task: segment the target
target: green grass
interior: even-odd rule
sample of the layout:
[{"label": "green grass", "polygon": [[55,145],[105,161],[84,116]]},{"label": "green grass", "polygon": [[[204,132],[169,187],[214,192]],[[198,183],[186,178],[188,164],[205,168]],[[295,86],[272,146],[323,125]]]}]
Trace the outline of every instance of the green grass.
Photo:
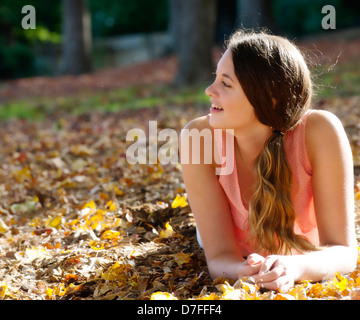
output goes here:
[{"label": "green grass", "polygon": [[360,62],[356,61],[351,61],[353,62],[342,63],[334,66],[333,68],[329,69],[329,67],[321,67],[317,69],[314,73],[316,74],[315,79],[315,84],[316,96],[319,98],[327,98],[342,97],[359,95],[360,81],[359,71],[360,69]]},{"label": "green grass", "polygon": [[35,119],[44,119],[45,115],[43,112],[39,111],[39,108],[28,107],[28,103],[24,101],[17,101],[15,102],[14,102],[3,105],[0,106],[0,119],[5,120],[9,118],[14,118]]},{"label": "green grass", "polygon": [[[136,110],[144,108],[159,107],[165,107],[173,105],[177,105],[181,106],[187,104],[200,105],[209,104],[209,99],[204,92],[205,87],[201,86],[190,89],[176,89],[168,85],[142,85],[101,92],[84,92],[69,96],[53,98],[43,97],[26,98],[0,104],[0,120],[5,120],[11,118],[21,118],[31,120],[43,120],[50,116],[60,116],[65,114],[78,115],[92,111],[107,112],[115,112],[125,110]],[[359,95],[360,79],[358,72],[360,68],[360,62],[354,61],[350,62],[343,62],[331,68],[323,66],[319,67],[314,71],[315,77],[314,77],[316,96],[317,99],[340,97]]]},{"label": "green grass", "polygon": [[157,106],[161,107],[165,107],[170,105],[199,104],[209,103],[209,99],[204,92],[204,87],[199,87],[191,89],[176,89],[169,86],[161,85],[155,85],[151,86],[137,86],[109,91],[94,93],[85,92],[70,96],[53,98],[42,97],[28,98],[0,104],[0,119],[5,120],[11,118],[19,118],[31,120],[44,120],[47,116],[66,114],[78,115],[92,111],[107,112],[115,112],[125,110],[136,110],[144,108],[149,108]]}]

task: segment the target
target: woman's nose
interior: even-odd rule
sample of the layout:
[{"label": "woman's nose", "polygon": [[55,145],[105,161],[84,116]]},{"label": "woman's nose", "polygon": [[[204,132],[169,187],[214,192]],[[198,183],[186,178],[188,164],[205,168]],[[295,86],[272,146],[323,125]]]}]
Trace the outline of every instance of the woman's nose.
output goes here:
[{"label": "woman's nose", "polygon": [[213,83],[205,89],[206,96],[207,94],[210,97],[215,97],[216,95],[216,91],[214,89],[214,83]]}]

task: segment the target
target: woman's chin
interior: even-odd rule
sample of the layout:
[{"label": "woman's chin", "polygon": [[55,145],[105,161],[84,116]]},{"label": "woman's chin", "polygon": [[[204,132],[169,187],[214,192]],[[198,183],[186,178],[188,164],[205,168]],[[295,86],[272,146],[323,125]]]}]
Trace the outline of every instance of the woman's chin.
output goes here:
[{"label": "woman's chin", "polygon": [[222,121],[220,121],[210,114],[209,121],[210,126],[214,129],[223,129],[224,127],[221,122]]}]

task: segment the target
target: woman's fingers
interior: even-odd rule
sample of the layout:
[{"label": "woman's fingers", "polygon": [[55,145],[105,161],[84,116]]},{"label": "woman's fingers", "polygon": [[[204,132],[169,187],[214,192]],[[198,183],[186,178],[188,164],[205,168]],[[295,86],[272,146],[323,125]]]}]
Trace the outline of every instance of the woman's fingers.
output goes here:
[{"label": "woman's fingers", "polygon": [[247,261],[249,265],[255,265],[259,263],[262,263],[265,259],[264,257],[258,254],[254,253],[255,254],[251,254],[248,256],[246,261]]},{"label": "woman's fingers", "polygon": [[275,262],[277,261],[278,257],[276,256],[269,256],[264,259],[264,260],[259,271],[259,276],[261,276],[268,272],[272,269]]},{"label": "woman's fingers", "polygon": [[258,282],[261,283],[271,282],[274,281],[283,275],[284,275],[285,270],[283,265],[278,263],[278,257],[276,256],[267,256],[261,265],[258,274],[253,276],[253,279]]},{"label": "woman's fingers", "polygon": [[249,255],[248,259],[241,263],[238,274],[240,278],[244,276],[252,276],[258,274],[259,271],[262,264],[261,263],[261,259],[258,257],[262,257],[261,256],[254,258],[256,257],[251,258]]},{"label": "woman's fingers", "polygon": [[292,273],[288,267],[287,260],[283,257],[274,255],[266,257],[260,268],[258,273],[252,277],[260,286],[270,290],[280,290],[284,292],[290,289],[294,284],[294,277]]},{"label": "woman's fingers", "polygon": [[284,276],[285,277],[280,277],[278,278],[274,281],[266,282],[262,282],[260,283],[260,287],[270,290],[274,290],[284,292],[288,291],[293,285],[289,280],[288,278]]},{"label": "woman's fingers", "polygon": [[282,265],[280,265],[271,269],[271,270],[260,275],[260,271],[259,274],[253,277],[256,282],[262,283],[274,281],[283,275],[284,275],[284,269]]}]

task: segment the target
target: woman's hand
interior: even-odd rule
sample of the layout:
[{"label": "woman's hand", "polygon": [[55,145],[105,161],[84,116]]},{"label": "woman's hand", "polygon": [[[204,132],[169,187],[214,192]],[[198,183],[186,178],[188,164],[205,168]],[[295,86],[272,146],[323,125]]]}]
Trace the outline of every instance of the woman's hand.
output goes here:
[{"label": "woman's hand", "polygon": [[264,262],[265,258],[262,256],[258,254],[254,253],[255,254],[250,254],[247,258],[241,265],[238,271],[238,277],[240,278],[246,276],[253,276],[259,272],[263,262]]},{"label": "woman's hand", "polygon": [[294,286],[296,278],[296,265],[294,262],[293,256],[269,255],[262,262],[258,274],[251,276],[255,281],[260,284],[260,286],[267,289],[285,292]]}]

